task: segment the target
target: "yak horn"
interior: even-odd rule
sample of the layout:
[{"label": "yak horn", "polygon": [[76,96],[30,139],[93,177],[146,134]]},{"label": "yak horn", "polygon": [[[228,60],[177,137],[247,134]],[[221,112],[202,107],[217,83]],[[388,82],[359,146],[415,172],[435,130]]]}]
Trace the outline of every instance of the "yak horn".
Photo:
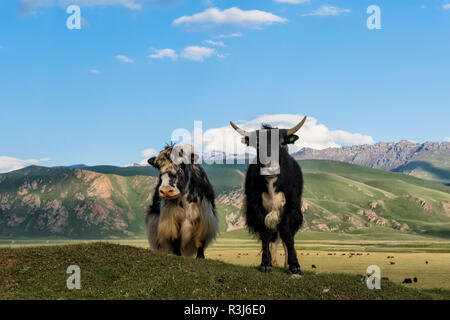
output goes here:
[{"label": "yak horn", "polygon": [[251,136],[249,135],[251,134],[246,131],[240,128],[232,122],[230,120],[230,125],[240,134],[245,137]]},{"label": "yak horn", "polygon": [[306,115],[296,126],[290,129],[289,129],[287,134],[290,135],[295,134],[304,124],[307,118]]}]

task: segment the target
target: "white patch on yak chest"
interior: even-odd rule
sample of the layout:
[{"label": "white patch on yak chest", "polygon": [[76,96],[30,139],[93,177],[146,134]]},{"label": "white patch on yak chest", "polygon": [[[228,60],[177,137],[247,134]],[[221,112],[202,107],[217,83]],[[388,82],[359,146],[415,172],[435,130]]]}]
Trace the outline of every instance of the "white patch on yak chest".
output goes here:
[{"label": "white patch on yak chest", "polygon": [[268,192],[262,192],[262,202],[263,206],[268,213],[265,218],[265,225],[269,228],[275,230],[281,219],[281,214],[286,203],[285,196],[283,192],[276,192],[274,184],[277,180],[277,176],[273,177],[266,177]]}]

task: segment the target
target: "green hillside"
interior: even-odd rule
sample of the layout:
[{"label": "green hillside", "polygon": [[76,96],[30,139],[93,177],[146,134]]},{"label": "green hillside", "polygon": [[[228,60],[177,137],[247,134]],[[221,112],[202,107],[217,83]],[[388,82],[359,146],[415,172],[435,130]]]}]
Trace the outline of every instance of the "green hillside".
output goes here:
[{"label": "green hillside", "polygon": [[[144,217],[157,181],[157,171],[148,167],[119,168],[112,166],[87,167],[82,169],[31,167],[0,175],[0,237],[67,237],[72,238],[141,237],[145,234]],[[304,160],[299,162],[303,170],[305,183],[303,208],[305,221],[302,233],[322,234],[324,238],[361,237],[373,238],[380,237],[390,239],[426,236],[450,238],[450,187],[404,174],[375,169],[339,162],[324,160]],[[204,165],[205,169],[217,195],[216,203],[222,235],[227,236],[227,232],[248,237],[247,232],[239,232],[245,225],[241,210],[243,195],[242,185],[247,165]]]},{"label": "green hillside", "polygon": [[31,166],[26,168],[9,173],[0,175],[0,236],[7,237],[46,237],[50,236],[76,238],[126,237],[140,235],[145,232],[144,219],[147,206],[151,203],[150,195],[154,189],[156,178],[148,176],[132,176],[126,177],[110,174],[101,174],[86,170],[62,168],[50,168]]},{"label": "green hillside", "polygon": [[443,162],[429,161],[412,161],[407,164],[395,169],[394,172],[400,172],[414,176],[423,179],[436,181],[444,184],[448,186],[450,185],[450,161]]},{"label": "green hillside", "polygon": [[366,232],[365,228],[376,226],[405,232],[443,237],[450,237],[450,188],[439,184],[423,180],[407,175],[331,161],[321,160],[307,160],[301,162],[305,177],[305,198],[311,205],[307,214],[322,220],[329,229],[343,230],[352,233]]},{"label": "green hillside", "polygon": [[[152,252],[147,249],[109,244],[93,243],[89,244],[9,249],[0,247],[0,299],[228,299],[396,299],[432,299],[432,296],[414,289],[406,288],[387,280],[382,280],[381,290],[369,290],[360,276],[340,274],[306,272],[304,278],[294,279],[283,269],[275,268],[271,274],[263,274],[253,267],[238,266],[214,260],[207,260],[192,259]],[[69,265],[78,265],[81,270],[81,290],[68,290],[66,286],[68,275],[66,271]]]},{"label": "green hillside", "polygon": [[[411,175],[422,179],[436,181],[446,185],[450,185],[450,159],[447,146],[447,151],[430,149],[416,153],[406,164],[395,169],[394,171]],[[443,142],[442,147],[445,143],[448,147],[448,142]]]}]

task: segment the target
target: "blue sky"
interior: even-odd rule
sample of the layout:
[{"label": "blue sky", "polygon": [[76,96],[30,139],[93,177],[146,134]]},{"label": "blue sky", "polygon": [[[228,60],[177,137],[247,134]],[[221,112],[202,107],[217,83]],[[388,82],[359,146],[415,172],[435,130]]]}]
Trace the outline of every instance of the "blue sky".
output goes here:
[{"label": "blue sky", "polygon": [[[20,1],[0,1],[0,172],[32,163],[50,166],[79,163],[121,165],[142,160],[141,152],[149,148],[160,149],[177,127],[192,130],[194,120],[203,120],[203,130],[226,127],[229,121],[252,121],[264,115],[309,115],[315,122],[309,126],[319,125],[334,133],[343,131],[368,137],[374,141],[441,141],[450,136],[450,1],[442,0],[377,1],[313,0],[308,1],[268,0],[170,0],[25,0]],[[68,4],[80,4],[83,23],[81,30],[69,30],[66,26]],[[377,4],[381,10],[381,31],[366,28],[367,6]],[[333,140],[336,144],[365,142],[357,139],[346,141]]]}]

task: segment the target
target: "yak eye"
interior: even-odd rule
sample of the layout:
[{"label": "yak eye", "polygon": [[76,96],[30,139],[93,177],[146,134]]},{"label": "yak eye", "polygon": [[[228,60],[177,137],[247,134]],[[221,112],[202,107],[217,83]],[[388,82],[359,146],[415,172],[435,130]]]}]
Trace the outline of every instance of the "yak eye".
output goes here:
[{"label": "yak eye", "polygon": [[297,141],[299,137],[296,135],[291,135],[289,137],[288,135],[286,142],[285,140],[284,144],[293,144]]}]

